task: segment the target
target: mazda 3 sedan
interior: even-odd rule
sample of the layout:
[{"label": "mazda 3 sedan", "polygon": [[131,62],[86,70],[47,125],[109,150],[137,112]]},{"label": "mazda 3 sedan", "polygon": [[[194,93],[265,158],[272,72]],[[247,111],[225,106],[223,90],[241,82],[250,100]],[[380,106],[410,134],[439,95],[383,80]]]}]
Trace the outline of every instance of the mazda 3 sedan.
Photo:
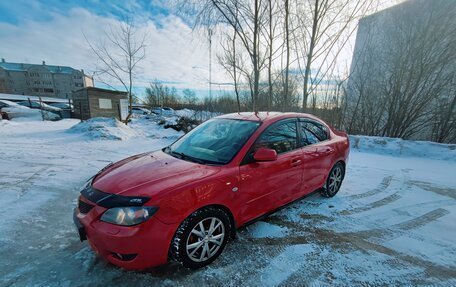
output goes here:
[{"label": "mazda 3 sedan", "polygon": [[107,166],[87,182],[83,188],[74,212],[74,221],[78,229],[81,241],[86,240],[97,254],[113,264],[128,269],[139,270],[164,264],[169,260],[177,261],[187,268],[199,268],[209,264],[220,255],[229,239],[234,238],[236,229],[267,215],[274,211],[315,191],[320,191],[323,196],[332,197],[338,192],[344,177],[349,151],[349,142],[346,134],[333,129],[321,120],[308,114],[260,112],[229,114],[208,120],[169,146],[157,151],[136,155]]}]

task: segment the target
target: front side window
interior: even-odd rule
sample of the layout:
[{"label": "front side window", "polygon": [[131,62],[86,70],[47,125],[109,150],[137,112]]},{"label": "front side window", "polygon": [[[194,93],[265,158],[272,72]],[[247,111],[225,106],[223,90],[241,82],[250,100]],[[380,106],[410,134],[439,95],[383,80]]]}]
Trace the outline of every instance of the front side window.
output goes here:
[{"label": "front side window", "polygon": [[296,121],[288,121],[288,122],[276,124],[270,127],[264,131],[257,141],[255,145],[254,150],[262,147],[276,150],[277,154],[284,153],[293,150],[297,148],[297,136]]},{"label": "front side window", "polygon": [[301,131],[301,141],[300,141],[302,146],[305,146],[317,143],[328,139],[328,132],[326,127],[320,124],[314,122],[308,121],[304,121],[299,123]]},{"label": "front side window", "polygon": [[163,151],[175,157],[204,164],[225,164],[231,161],[250,137],[260,124],[259,122],[241,120],[223,119],[212,119],[200,125],[170,146],[164,149]]}]

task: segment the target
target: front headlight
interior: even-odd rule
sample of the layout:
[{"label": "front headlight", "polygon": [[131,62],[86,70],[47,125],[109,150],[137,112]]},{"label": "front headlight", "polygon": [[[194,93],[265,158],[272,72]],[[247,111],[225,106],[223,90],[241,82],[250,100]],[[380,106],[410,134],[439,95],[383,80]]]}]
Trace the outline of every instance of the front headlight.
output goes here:
[{"label": "front headlight", "polygon": [[119,225],[127,226],[131,226],[139,224],[147,220],[154,214],[155,214],[159,207],[136,206],[138,207],[131,206],[133,207],[117,207],[108,209],[101,217],[101,221]]}]

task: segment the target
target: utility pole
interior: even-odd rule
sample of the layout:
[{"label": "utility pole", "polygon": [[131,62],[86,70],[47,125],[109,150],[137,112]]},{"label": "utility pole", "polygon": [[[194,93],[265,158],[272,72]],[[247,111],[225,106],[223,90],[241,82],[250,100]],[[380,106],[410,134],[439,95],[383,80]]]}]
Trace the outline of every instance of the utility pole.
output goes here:
[{"label": "utility pole", "polygon": [[212,113],[212,82],[211,78],[212,74],[212,36],[213,32],[211,28],[208,29],[209,45],[209,93],[210,107]]}]

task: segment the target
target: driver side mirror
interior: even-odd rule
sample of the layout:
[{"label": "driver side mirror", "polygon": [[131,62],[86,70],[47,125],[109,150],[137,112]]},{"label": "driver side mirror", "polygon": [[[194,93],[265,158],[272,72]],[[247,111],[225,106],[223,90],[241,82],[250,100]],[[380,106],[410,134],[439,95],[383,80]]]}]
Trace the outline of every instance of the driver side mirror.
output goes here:
[{"label": "driver side mirror", "polygon": [[277,160],[277,153],[275,150],[267,148],[260,148],[254,153],[253,157],[255,161],[260,162],[264,162],[273,161]]}]

